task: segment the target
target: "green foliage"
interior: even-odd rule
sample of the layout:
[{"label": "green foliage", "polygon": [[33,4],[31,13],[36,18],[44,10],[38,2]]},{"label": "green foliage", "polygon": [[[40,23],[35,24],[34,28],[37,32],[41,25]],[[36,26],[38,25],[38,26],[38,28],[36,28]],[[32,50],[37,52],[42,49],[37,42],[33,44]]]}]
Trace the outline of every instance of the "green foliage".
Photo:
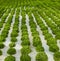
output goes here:
[{"label": "green foliage", "polygon": [[22,41],[21,45],[24,45],[22,46],[26,45],[30,45],[30,41],[29,40],[25,40],[23,41]]},{"label": "green foliage", "polygon": [[39,44],[36,48],[36,50],[37,52],[44,51],[44,48],[40,45]]},{"label": "green foliage", "polygon": [[2,43],[0,43],[0,49],[4,48],[5,45]]},{"label": "green foliage", "polygon": [[57,52],[59,49],[57,45],[55,44],[50,44],[49,48],[51,48],[49,50],[53,52]]},{"label": "green foliage", "polygon": [[39,39],[39,35],[38,37],[34,37],[33,40],[33,44],[36,48],[38,45],[42,45],[41,42],[40,37]]},{"label": "green foliage", "polygon": [[31,58],[26,54],[24,55],[23,55],[20,57],[21,61],[31,61]]},{"label": "green foliage", "polygon": [[13,36],[11,39],[12,42],[16,42],[18,40]]},{"label": "green foliage", "polygon": [[21,53],[24,54],[28,54],[32,51],[31,50],[29,46],[23,46],[22,50],[21,48]]},{"label": "green foliage", "polygon": [[0,57],[2,55],[2,51],[0,49]]},{"label": "green foliage", "polygon": [[10,47],[14,47],[15,46],[15,42],[11,42],[9,45]]},{"label": "green foliage", "polygon": [[[26,23],[26,15],[27,13],[29,17],[29,21],[30,29],[32,34],[33,40],[31,41],[34,47],[38,53],[36,57],[36,61],[47,61],[47,57],[45,52],[44,54],[44,48],[42,46],[41,40],[42,41],[39,36],[39,32],[37,30],[37,26],[38,24],[42,32],[42,34],[43,34],[48,46],[49,46],[49,50],[53,52],[54,52],[54,60],[57,61],[57,60],[60,61],[60,53],[59,51],[58,53],[59,49],[57,45],[57,40],[60,39],[60,1],[58,0],[47,0],[49,1],[45,0],[36,0],[38,1],[34,0],[33,1],[31,0],[11,0],[11,3],[10,0],[5,0],[7,1],[3,0],[0,0],[0,20],[1,18],[0,25],[0,31],[3,27],[2,33],[0,35],[0,55],[1,55],[3,54],[1,49],[2,49],[6,46],[1,42],[5,42],[7,37],[8,37],[8,35],[11,25],[14,13],[15,13],[15,9],[17,8],[15,19],[15,22],[13,26],[12,32],[10,36],[11,36],[11,43],[9,45],[10,48],[8,49],[7,54],[12,55],[16,54],[16,52],[15,48],[12,47],[15,47],[15,42],[17,42],[17,38],[15,38],[19,35],[18,34],[21,29],[22,36],[21,34],[21,38],[22,44],[21,42],[22,47],[21,52],[21,58],[20,56],[21,61],[31,61],[31,59],[29,55],[30,52],[31,54],[31,48],[30,44],[28,31]],[[7,56],[5,59],[5,61],[15,61],[15,57],[11,56]],[[20,15],[21,13],[22,19],[21,24],[21,28],[19,31],[19,23]],[[55,39],[49,31],[48,27],[53,31],[51,32],[55,35]],[[37,24],[33,21],[34,19],[32,15],[31,16],[32,12],[35,18],[37,23]],[[21,9],[22,12],[20,13],[20,7],[22,7],[22,11]],[[43,21],[44,20],[48,26],[46,26]],[[5,25],[3,29],[4,22],[5,24]],[[9,17],[9,13],[11,14]],[[5,22],[6,20],[7,19],[7,22]],[[24,8],[25,6],[25,10]],[[8,19],[6,18],[8,17]],[[41,19],[42,18],[44,19]]]},{"label": "green foliage", "polygon": [[11,55],[16,54],[16,50],[13,48],[9,48],[7,52],[7,53]]},{"label": "green foliage", "polygon": [[56,52],[54,55],[54,57],[55,61],[58,61],[56,60],[60,61],[60,52]]},{"label": "green foliage", "polygon": [[7,56],[4,61],[16,61],[15,58],[16,57],[11,56]]},{"label": "green foliage", "polygon": [[43,52],[39,52],[36,57],[36,61],[48,61],[47,58],[46,54]]}]

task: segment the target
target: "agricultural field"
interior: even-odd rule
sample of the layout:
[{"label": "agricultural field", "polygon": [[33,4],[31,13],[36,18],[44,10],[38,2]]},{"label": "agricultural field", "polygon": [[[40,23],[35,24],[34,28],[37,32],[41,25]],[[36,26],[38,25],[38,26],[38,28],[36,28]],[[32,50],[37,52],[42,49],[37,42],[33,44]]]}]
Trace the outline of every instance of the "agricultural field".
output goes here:
[{"label": "agricultural field", "polygon": [[60,61],[60,0],[0,0],[0,61]]}]

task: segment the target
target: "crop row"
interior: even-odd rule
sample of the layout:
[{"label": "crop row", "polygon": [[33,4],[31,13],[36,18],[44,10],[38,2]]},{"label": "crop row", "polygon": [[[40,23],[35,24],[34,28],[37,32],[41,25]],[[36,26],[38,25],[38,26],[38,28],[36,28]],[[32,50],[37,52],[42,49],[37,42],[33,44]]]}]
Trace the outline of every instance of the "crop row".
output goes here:
[{"label": "crop row", "polygon": [[26,23],[26,18],[25,14],[26,14],[23,10],[22,15],[22,23],[21,27],[22,35],[21,39],[22,41],[21,46],[22,44],[21,55],[20,60],[23,61],[31,61],[31,59],[29,55],[27,55],[31,52],[29,39],[28,34]]},{"label": "crop row", "polygon": [[[10,15],[7,22],[6,23],[1,35],[0,36],[0,50],[4,48],[6,46],[2,43],[5,42],[6,38],[8,35],[8,31],[9,31],[12,20],[13,14],[14,14],[14,10],[12,11],[11,12],[12,15]],[[1,50],[1,56],[3,54]]]},{"label": "crop row", "polygon": [[[34,48],[35,46],[36,50],[38,53],[36,56],[36,61],[41,61],[39,60],[44,61],[44,60],[47,61],[47,57],[44,51],[44,48],[42,46],[41,40],[39,36],[39,34],[36,28],[37,28],[37,27],[34,21],[32,20],[34,20],[31,14],[29,14],[29,19],[30,21],[29,22],[32,34],[33,38],[33,43],[32,41]],[[44,58],[44,59],[43,60],[43,58]]]}]

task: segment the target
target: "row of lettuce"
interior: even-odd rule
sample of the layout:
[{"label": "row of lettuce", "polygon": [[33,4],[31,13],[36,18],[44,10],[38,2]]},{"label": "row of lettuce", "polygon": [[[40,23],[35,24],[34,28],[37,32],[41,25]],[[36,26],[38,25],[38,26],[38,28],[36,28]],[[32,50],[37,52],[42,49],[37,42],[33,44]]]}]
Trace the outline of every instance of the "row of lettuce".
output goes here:
[{"label": "row of lettuce", "polygon": [[[52,52],[54,52],[54,55],[55,61],[59,60],[60,61],[60,57],[59,59],[60,55],[59,48],[58,49],[57,43],[57,39],[59,39],[59,34],[60,36],[58,27],[54,24],[52,22],[51,20],[50,22],[48,18],[51,16],[48,16],[47,12],[45,11],[43,12],[46,12],[46,14],[43,14],[42,9],[39,10],[37,7],[37,10],[34,9],[31,10],[31,12],[29,12],[29,8],[28,7],[26,11],[22,10],[22,23],[21,27],[22,33],[22,38],[21,39],[22,41],[21,46],[22,44],[21,54],[22,54],[20,58],[21,61],[31,61],[31,59],[29,55],[29,53],[31,53],[32,52],[30,47],[29,36],[28,38],[29,35],[27,30],[26,21],[26,14],[28,14],[30,22],[29,20],[29,23],[33,38],[33,43],[32,41],[33,45],[38,53],[36,56],[36,61],[41,61],[39,60],[44,61],[48,61],[48,59],[44,51],[44,48],[42,46],[41,39],[40,39],[38,31],[36,29],[36,25],[34,21],[32,20],[34,20],[31,14],[32,14],[32,11],[36,19],[37,23],[41,29],[45,38],[47,42],[48,47],[49,45],[49,50]],[[5,24],[4,29],[1,34],[0,37],[0,55],[3,55],[2,49],[5,47],[4,42],[6,41],[6,37],[8,37],[8,35],[11,25],[13,16],[15,13],[15,9],[12,9],[12,12],[10,9],[6,11],[4,16],[2,16],[2,21],[0,23],[1,23],[1,27],[2,29],[4,23],[5,23],[7,24]],[[14,48],[16,44],[15,44],[17,41],[16,37],[18,36],[19,28],[18,29],[19,24],[18,26],[19,22],[19,17],[20,9],[17,9],[15,19],[15,21],[11,35],[11,43],[9,45],[10,48],[8,49],[7,54],[10,55],[6,57],[5,60],[6,61],[10,61],[8,60],[12,61],[10,60],[15,61],[16,60],[14,56],[12,55],[16,54],[16,49]],[[39,15],[44,19],[47,24],[51,29],[54,35],[55,33],[56,37],[57,38],[53,38],[53,36],[49,33],[48,29],[44,24],[42,20],[39,16]],[[10,13],[10,15],[7,21],[8,22],[5,22],[5,20],[9,13]],[[37,14],[36,10],[37,11],[39,12]],[[52,21],[53,19],[54,19],[53,17]],[[55,23],[55,20],[54,21]],[[58,23],[57,24],[58,26]]]}]

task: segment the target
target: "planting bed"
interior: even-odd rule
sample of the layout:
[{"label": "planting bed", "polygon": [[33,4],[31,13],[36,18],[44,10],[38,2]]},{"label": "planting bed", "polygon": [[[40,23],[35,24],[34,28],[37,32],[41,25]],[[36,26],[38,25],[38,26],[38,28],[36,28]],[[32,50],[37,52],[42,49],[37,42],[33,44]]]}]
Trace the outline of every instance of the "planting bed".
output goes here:
[{"label": "planting bed", "polygon": [[8,0],[1,0],[0,3],[0,61],[60,61],[60,3],[59,5],[60,1],[59,0],[55,1],[57,0],[42,0],[44,1],[40,0],[10,0],[12,1]]}]

